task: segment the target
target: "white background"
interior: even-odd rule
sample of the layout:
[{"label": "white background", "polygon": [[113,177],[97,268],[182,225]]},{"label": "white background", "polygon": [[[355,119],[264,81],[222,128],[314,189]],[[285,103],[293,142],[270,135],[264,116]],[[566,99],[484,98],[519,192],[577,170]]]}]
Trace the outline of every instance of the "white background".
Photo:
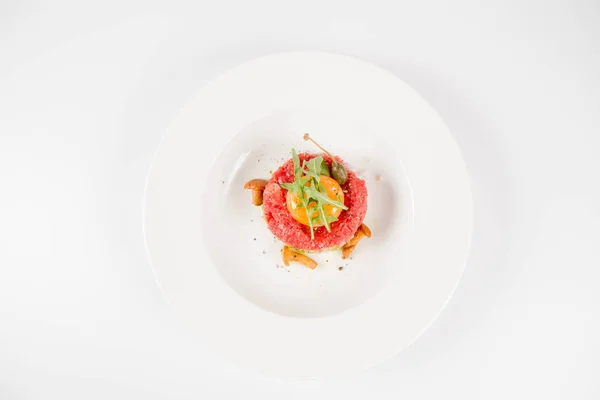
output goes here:
[{"label": "white background", "polygon": [[[0,1],[0,399],[209,399],[230,398],[293,399],[369,398],[394,399],[596,399],[600,398],[600,176],[600,5],[597,1],[518,1],[390,2],[386,5],[355,6],[343,1],[246,1],[160,5],[150,1],[48,2]],[[210,79],[241,62],[282,50],[328,50],[357,56],[387,68],[416,89],[440,112],[461,148],[469,170],[475,204],[475,227],[472,253],[463,279],[443,315],[415,344],[395,358],[367,372],[335,381],[284,382],[241,368],[211,352],[210,343],[198,342],[176,321],[161,296],[146,257],[141,230],[141,201],[146,173],[159,140],[178,109]]]}]

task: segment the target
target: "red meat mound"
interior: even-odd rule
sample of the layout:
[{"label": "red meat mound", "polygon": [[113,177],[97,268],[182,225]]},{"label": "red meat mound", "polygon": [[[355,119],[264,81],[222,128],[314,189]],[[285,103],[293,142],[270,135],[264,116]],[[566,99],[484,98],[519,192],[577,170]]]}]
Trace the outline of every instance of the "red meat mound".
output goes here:
[{"label": "red meat mound", "polygon": [[[263,196],[263,208],[265,219],[270,230],[278,239],[295,248],[307,251],[320,251],[343,246],[351,239],[363,221],[367,210],[367,192],[365,181],[359,178],[345,165],[348,175],[348,180],[342,187],[344,194],[344,203],[349,209],[341,212],[339,219],[331,224],[331,232],[327,232],[326,228],[321,226],[314,229],[314,240],[311,240],[309,227],[299,223],[289,214],[286,203],[287,190],[281,187],[280,183],[290,182],[294,181],[293,162],[291,158],[274,172],[271,179],[265,189]],[[299,156],[300,161],[309,160],[319,155],[302,153]],[[325,160],[331,169],[331,158],[326,155],[321,155]],[[342,159],[335,157],[338,162],[343,163]]]}]

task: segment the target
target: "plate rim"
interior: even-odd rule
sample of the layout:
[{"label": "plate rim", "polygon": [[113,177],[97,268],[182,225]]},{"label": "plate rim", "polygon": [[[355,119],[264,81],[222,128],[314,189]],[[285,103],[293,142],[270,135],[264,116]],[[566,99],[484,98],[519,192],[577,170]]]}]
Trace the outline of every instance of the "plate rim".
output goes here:
[{"label": "plate rim", "polygon": [[[458,156],[458,160],[461,165],[466,181],[466,204],[468,232],[464,253],[464,258],[461,264],[460,272],[456,278],[449,293],[435,315],[430,318],[428,323],[424,324],[420,332],[411,340],[404,344],[400,350],[387,352],[387,357],[377,356],[379,361],[395,356],[400,351],[410,346],[434,323],[445,308],[456,290],[465,270],[472,241],[473,223],[473,209],[471,187],[465,162],[460,149],[453,139],[449,129],[434,108],[429,105],[415,90],[390,72],[375,65],[354,57],[345,55],[325,52],[313,52],[302,51],[294,52],[276,53],[245,62],[209,81],[194,97],[196,98],[206,92],[207,88],[215,85],[219,80],[258,62],[288,58],[329,59],[334,58],[351,64],[358,63],[383,72],[388,76],[399,82],[425,103],[428,108],[442,125],[454,145],[454,150]],[[153,173],[156,167],[164,145],[167,139],[175,128],[176,122],[195,101],[192,99],[178,112],[160,141],[155,152],[147,175],[142,202],[142,225],[144,240],[148,257],[154,276],[161,291],[168,304],[178,313],[176,305],[172,302],[171,297],[161,281],[160,273],[153,259],[151,247],[148,237],[148,197]],[[288,317],[273,314],[271,316],[289,326],[297,326],[297,320],[290,321]],[[363,367],[367,367],[375,364],[371,362]],[[240,308],[248,311],[248,306]],[[264,310],[259,310],[264,313],[270,313]],[[250,303],[252,307],[258,307]],[[303,322],[307,321],[303,318]]]}]

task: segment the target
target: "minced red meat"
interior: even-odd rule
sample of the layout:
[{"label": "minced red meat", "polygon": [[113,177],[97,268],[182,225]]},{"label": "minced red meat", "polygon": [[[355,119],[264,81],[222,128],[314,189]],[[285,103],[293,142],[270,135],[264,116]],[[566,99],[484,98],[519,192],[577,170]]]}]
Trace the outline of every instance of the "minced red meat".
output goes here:
[{"label": "minced red meat", "polygon": [[[274,172],[271,179],[265,189],[263,196],[263,210],[268,227],[275,236],[286,244],[299,249],[309,251],[320,251],[343,246],[352,238],[364,219],[367,209],[367,192],[365,181],[359,178],[345,165],[348,175],[348,180],[342,187],[344,194],[344,203],[349,209],[341,212],[339,219],[331,224],[331,232],[327,232],[326,228],[322,226],[314,229],[314,240],[312,240],[309,227],[299,223],[291,216],[287,208],[286,201],[287,190],[280,187],[280,183],[294,181],[293,161],[290,159]],[[299,157],[300,161],[309,160],[317,156],[316,154],[300,153]],[[325,160],[331,169],[331,158],[326,155],[321,155]],[[343,163],[342,159],[335,157],[338,162]]]}]

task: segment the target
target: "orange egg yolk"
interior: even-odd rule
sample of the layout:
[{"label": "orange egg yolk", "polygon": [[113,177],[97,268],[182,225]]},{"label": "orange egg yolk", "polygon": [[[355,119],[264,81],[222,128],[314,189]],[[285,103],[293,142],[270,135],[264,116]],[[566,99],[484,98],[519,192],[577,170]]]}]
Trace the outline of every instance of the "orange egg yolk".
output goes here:
[{"label": "orange egg yolk", "polygon": [[[288,191],[286,197],[286,202],[288,210],[293,218],[300,223],[308,226],[307,210],[302,206],[302,202],[298,195]],[[344,203],[344,194],[338,182],[332,178],[325,175],[320,175],[319,183],[325,190],[329,198],[333,200],[338,200],[338,195],[341,202]],[[325,204],[323,207],[324,211],[327,216],[331,216],[338,217],[343,209],[341,209],[329,204]],[[317,221],[313,223],[313,227],[322,226],[322,223]],[[312,218],[318,216],[318,211],[314,211]],[[314,202],[308,205],[311,207],[315,205]],[[310,182],[306,184],[309,186]]]}]

